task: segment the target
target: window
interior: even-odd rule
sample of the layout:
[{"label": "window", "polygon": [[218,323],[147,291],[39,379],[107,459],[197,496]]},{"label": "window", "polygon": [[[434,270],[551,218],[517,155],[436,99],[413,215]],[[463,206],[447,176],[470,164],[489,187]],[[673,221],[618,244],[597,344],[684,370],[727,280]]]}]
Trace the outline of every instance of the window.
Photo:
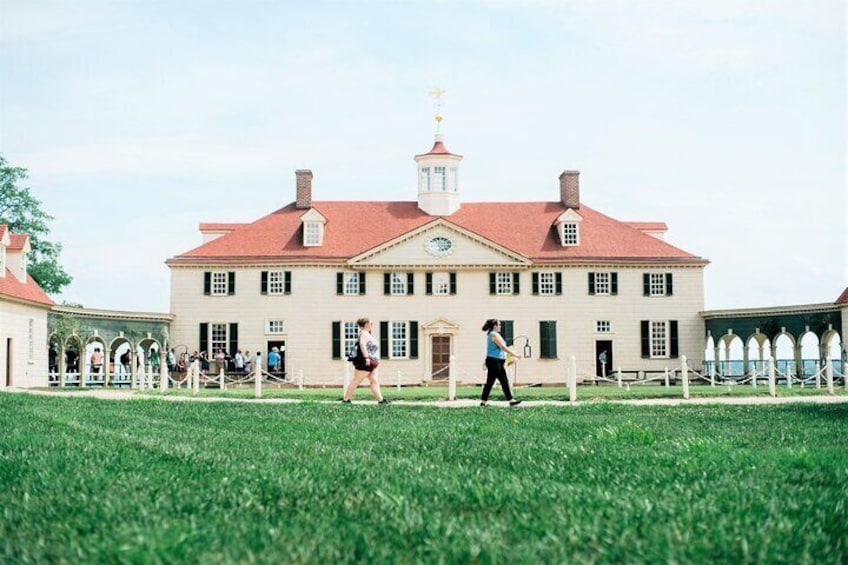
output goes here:
[{"label": "window", "polygon": [[407,322],[403,321],[393,321],[389,323],[390,333],[390,343],[389,345],[391,358],[407,358]]},{"label": "window", "polygon": [[450,169],[449,186],[449,190],[452,192],[458,192],[458,167],[451,167]]},{"label": "window", "polygon": [[678,358],[678,322],[674,320],[665,321],[643,320],[641,324],[642,358]]},{"label": "window", "polygon": [[34,318],[28,318],[28,358],[29,362],[34,362],[35,340],[35,322]]},{"label": "window", "polygon": [[456,273],[440,272],[426,274],[427,290],[427,294],[434,295],[447,295],[456,294]]},{"label": "window", "polygon": [[269,271],[267,274],[267,294],[287,294],[291,292],[290,288],[291,282],[291,271]]},{"label": "window", "polygon": [[515,272],[495,272],[490,274],[490,294],[501,295],[510,295],[519,294],[519,273]]},{"label": "window", "polygon": [[304,246],[320,246],[322,242],[323,228],[323,224],[320,222],[306,222],[304,225]]},{"label": "window", "polygon": [[607,320],[596,321],[596,333],[611,333],[611,322]]},{"label": "window", "polygon": [[557,354],[556,321],[540,321],[540,358],[547,359],[557,359]]},{"label": "window", "polygon": [[672,295],[672,273],[643,273],[643,294],[646,296],[668,296]]},{"label": "window", "polygon": [[532,272],[532,293],[535,295],[562,295],[562,272]]},{"label": "window", "polygon": [[345,354],[351,350],[357,341],[359,333],[357,324],[354,320],[353,322],[342,322],[343,330],[343,348],[342,350]]},{"label": "window", "polygon": [[564,246],[575,246],[579,244],[579,237],[578,224],[575,222],[563,222],[561,225],[561,244]]},{"label": "window", "polygon": [[431,190],[438,192],[445,192],[445,167],[434,167],[433,189]]},{"label": "window", "polygon": [[199,328],[199,351],[205,351],[209,354],[213,355],[220,349],[233,355],[238,348],[238,323],[200,323]]},{"label": "window", "polygon": [[364,272],[337,272],[337,295],[364,295],[366,291],[365,283],[366,279]]},{"label": "window", "polygon": [[589,295],[617,295],[618,286],[617,281],[618,281],[616,272],[589,272]]},{"label": "window", "polygon": [[267,320],[266,327],[266,334],[285,334],[285,325],[283,320]]},{"label": "window", "polygon": [[424,167],[420,169],[420,191],[429,191],[430,187],[430,167]]},{"label": "window", "polygon": [[215,272],[206,271],[204,274],[204,295],[214,295],[218,296],[231,295],[235,295],[235,272],[223,272],[219,271]]},{"label": "window", "polygon": [[228,351],[227,328],[227,324],[217,323],[212,323],[209,325],[210,331],[210,353],[214,355],[216,353],[220,350]]},{"label": "window", "polygon": [[384,295],[402,296],[414,294],[414,276],[412,272],[405,273],[399,272],[384,273]]}]

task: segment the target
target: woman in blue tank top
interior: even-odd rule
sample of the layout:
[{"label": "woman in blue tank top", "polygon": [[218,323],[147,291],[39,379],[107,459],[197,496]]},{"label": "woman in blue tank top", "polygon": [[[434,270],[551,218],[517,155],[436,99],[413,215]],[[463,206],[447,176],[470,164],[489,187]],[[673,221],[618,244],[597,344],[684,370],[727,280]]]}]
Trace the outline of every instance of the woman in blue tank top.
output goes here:
[{"label": "woman in blue tank top", "polygon": [[518,355],[507,346],[500,333],[501,325],[500,321],[496,319],[488,319],[481,328],[486,334],[487,343],[486,347],[487,355],[485,363],[487,370],[487,380],[484,386],[481,399],[481,406],[487,406],[489,395],[493,387],[495,380],[499,380],[503,392],[508,401],[510,406],[517,406],[521,401],[513,398],[504,365],[508,353],[518,360]]}]

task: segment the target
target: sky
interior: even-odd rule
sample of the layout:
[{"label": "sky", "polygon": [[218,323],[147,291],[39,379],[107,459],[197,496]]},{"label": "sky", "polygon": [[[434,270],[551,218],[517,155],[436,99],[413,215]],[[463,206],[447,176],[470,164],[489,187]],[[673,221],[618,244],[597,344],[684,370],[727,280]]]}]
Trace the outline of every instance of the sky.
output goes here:
[{"label": "sky", "polygon": [[0,0],[0,154],[12,165],[28,168],[27,185],[52,216],[51,239],[63,243],[62,263],[75,280],[56,299],[95,308],[168,312],[171,274],[163,261],[200,245],[199,222],[251,222],[295,200],[295,169],[313,170],[313,200],[416,200],[415,156],[432,146],[435,109],[428,90],[441,87],[446,147],[462,156],[460,187],[462,201],[558,201],[560,172],[580,170],[581,202],[618,220],[667,222],[666,241],[711,262],[705,271],[705,309],[719,309],[833,302],[848,283],[848,185],[846,181],[846,10],[842,0],[569,1],[390,2],[146,1],[53,2]]}]

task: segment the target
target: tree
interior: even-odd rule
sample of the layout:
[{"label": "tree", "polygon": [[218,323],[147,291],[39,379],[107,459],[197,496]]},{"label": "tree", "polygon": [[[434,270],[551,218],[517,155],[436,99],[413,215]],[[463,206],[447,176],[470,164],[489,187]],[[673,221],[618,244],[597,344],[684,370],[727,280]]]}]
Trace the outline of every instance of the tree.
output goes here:
[{"label": "tree", "polygon": [[28,272],[39,285],[48,293],[53,294],[58,293],[72,281],[72,277],[64,271],[58,260],[63,245],[48,240],[49,231],[48,222],[54,218],[42,210],[42,202],[33,196],[28,187],[22,187],[18,184],[27,178],[27,169],[9,166],[4,158],[0,154],[0,224],[8,224],[10,231],[16,233],[25,233],[29,235],[31,248],[28,263]]}]

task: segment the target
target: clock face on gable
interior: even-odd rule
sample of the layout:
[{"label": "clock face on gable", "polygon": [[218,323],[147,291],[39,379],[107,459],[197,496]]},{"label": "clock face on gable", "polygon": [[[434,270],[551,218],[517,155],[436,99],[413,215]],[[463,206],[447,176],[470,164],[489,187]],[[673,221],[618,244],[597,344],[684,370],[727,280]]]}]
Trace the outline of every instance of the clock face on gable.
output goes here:
[{"label": "clock face on gable", "polygon": [[450,253],[453,248],[453,243],[449,238],[442,236],[435,236],[428,240],[425,247],[428,253],[434,256],[444,256]]}]

